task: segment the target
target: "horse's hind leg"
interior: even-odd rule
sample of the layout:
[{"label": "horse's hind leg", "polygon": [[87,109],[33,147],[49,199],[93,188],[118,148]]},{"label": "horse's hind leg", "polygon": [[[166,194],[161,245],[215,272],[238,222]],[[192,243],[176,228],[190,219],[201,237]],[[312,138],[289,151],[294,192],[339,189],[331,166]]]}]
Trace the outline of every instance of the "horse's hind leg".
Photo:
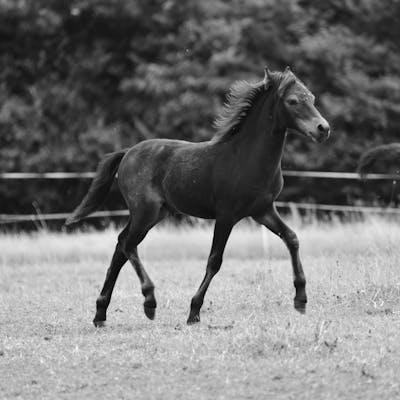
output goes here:
[{"label": "horse's hind leg", "polygon": [[156,301],[154,293],[154,285],[152,281],[143,266],[139,257],[137,249],[138,244],[142,241],[150,229],[162,219],[165,215],[165,211],[160,204],[155,202],[155,203],[143,203],[140,208],[131,213],[132,218],[129,225],[128,229],[121,234],[119,238],[119,242],[124,253],[131,263],[137,273],[141,286],[141,290],[144,297],[144,311],[146,316],[150,319],[155,319]]},{"label": "horse's hind leg", "polygon": [[127,258],[118,243],[114,252],[110,266],[107,271],[106,278],[103,287],[99,296],[96,302],[96,314],[93,322],[96,327],[103,326],[106,319],[106,313],[117,278],[121,269],[126,262]]},{"label": "horse's hind leg", "polygon": [[127,225],[119,236],[117,245],[112,258],[111,264],[107,271],[106,278],[100,294],[96,302],[96,313],[93,322],[96,327],[103,326],[106,319],[106,313],[119,272],[129,258],[139,278],[142,288],[142,292],[145,297],[144,307],[145,313],[152,320],[155,314],[156,302],[154,294],[154,285],[145,270],[139,258],[137,251],[137,246],[144,238],[149,230],[158,222],[162,219],[165,214],[158,203],[144,204],[140,210],[135,210]]}]

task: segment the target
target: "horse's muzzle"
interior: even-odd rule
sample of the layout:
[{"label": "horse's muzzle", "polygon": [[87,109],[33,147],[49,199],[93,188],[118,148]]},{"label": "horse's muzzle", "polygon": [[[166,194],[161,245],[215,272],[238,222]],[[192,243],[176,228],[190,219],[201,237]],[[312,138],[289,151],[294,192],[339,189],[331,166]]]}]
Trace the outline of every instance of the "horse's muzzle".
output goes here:
[{"label": "horse's muzzle", "polygon": [[330,134],[330,128],[329,124],[323,117],[317,119],[314,123],[316,126],[316,130],[315,128],[314,132],[310,132],[310,135],[313,139],[319,143],[323,143],[324,142],[329,138]]},{"label": "horse's muzzle", "polygon": [[326,141],[330,136],[330,130],[326,131],[328,132],[322,134],[318,134],[315,138],[315,139],[318,143],[322,143]]}]

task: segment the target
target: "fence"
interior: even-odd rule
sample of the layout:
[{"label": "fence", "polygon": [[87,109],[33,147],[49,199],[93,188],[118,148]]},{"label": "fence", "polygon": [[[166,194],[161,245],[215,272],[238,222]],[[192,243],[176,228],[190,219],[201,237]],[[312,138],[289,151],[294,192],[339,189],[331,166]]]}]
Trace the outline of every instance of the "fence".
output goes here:
[{"label": "fence", "polygon": [[[0,173],[0,179],[24,180],[25,179],[85,179],[94,178],[96,172],[55,172],[33,173],[7,172],[9,173]],[[344,179],[359,180],[360,176],[356,173],[350,172],[336,172],[314,171],[305,171],[285,170],[283,172],[284,176],[296,177],[315,178],[338,179]],[[400,174],[369,174],[365,176],[369,180],[396,180],[400,179]]]},{"label": "fence", "polygon": [[[394,214],[400,214],[400,209],[396,208],[390,208],[358,206],[327,204],[284,202],[274,202],[278,208],[286,208],[304,210],[355,213]],[[5,180],[21,180],[44,179],[90,179],[95,176],[95,172],[56,172],[34,173],[19,173],[12,172],[8,173],[0,173],[0,179]],[[0,224],[13,224],[21,222],[59,220],[65,219],[71,214],[67,213],[52,213],[50,214],[0,214]],[[328,179],[343,179],[360,180],[359,174],[348,172],[304,171],[303,171],[284,170],[283,176],[307,178]],[[129,215],[128,210],[111,210],[109,211],[100,211],[92,214],[87,218],[121,217]],[[390,180],[395,182],[400,178],[400,174],[368,174],[365,179],[372,180]]]}]

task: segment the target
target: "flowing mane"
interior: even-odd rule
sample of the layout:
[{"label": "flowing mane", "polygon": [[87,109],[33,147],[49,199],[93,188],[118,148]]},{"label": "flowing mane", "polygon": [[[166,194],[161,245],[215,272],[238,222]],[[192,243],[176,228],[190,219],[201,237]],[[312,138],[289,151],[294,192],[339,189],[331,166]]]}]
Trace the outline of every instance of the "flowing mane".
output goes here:
[{"label": "flowing mane", "polygon": [[246,81],[238,81],[233,84],[227,97],[227,100],[222,111],[215,121],[214,126],[217,130],[217,131],[212,140],[215,142],[223,142],[230,138],[238,129],[252,107],[259,94],[265,91],[265,81],[255,83],[251,83]]},{"label": "flowing mane", "polygon": [[304,90],[305,95],[312,95],[304,84],[296,78],[293,73],[270,72],[268,77],[261,81],[255,83],[251,83],[246,81],[238,81],[233,84],[227,97],[227,100],[222,111],[215,121],[214,126],[217,130],[212,140],[214,142],[224,142],[232,137],[239,129],[242,123],[247,116],[259,95],[269,90],[274,86],[278,96],[281,97],[289,86],[296,82],[300,83]]}]

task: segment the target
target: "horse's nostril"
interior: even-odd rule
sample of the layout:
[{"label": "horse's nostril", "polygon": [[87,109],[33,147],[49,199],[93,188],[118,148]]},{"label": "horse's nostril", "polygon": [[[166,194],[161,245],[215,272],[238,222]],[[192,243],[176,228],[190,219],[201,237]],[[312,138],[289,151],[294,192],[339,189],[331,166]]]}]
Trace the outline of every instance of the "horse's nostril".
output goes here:
[{"label": "horse's nostril", "polygon": [[318,132],[321,134],[323,134],[328,137],[330,133],[330,129],[329,124],[328,124],[321,123],[317,125]]}]

